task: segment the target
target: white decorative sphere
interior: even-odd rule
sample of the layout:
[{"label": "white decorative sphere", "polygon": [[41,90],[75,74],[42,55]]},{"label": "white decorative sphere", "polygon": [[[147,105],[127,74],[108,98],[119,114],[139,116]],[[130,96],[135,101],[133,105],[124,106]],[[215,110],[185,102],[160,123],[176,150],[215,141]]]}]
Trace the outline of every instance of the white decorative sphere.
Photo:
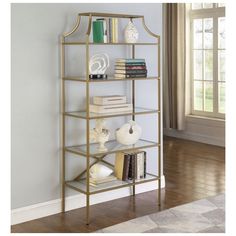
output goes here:
[{"label": "white decorative sphere", "polygon": [[130,120],[129,123],[124,124],[120,129],[117,129],[115,135],[116,135],[116,139],[120,144],[127,145],[131,145],[136,143],[139,139],[141,137],[142,131],[141,127],[134,121]]},{"label": "white decorative sphere", "polygon": [[138,39],[138,37],[139,35],[137,30],[135,26],[132,21],[129,21],[125,29],[125,34],[124,32],[125,38],[125,42],[128,43],[136,43]]}]

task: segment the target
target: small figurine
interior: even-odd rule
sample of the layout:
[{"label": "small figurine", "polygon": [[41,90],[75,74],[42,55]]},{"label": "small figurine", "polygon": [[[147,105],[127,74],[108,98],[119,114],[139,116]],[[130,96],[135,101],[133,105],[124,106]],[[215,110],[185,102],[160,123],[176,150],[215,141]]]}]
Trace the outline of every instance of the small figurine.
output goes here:
[{"label": "small figurine", "polygon": [[107,78],[107,74],[105,74],[106,71],[109,66],[109,57],[106,53],[102,53],[100,54],[96,54],[90,58],[89,64],[89,68],[90,76],[89,74],[90,79],[105,79]]},{"label": "small figurine", "polygon": [[90,132],[90,137],[91,141],[94,141],[99,143],[98,151],[101,152],[106,152],[107,150],[107,148],[105,146],[105,142],[107,142],[109,138],[110,133],[109,130],[105,128],[105,120],[103,119],[96,119],[96,123],[95,128],[93,128]]}]

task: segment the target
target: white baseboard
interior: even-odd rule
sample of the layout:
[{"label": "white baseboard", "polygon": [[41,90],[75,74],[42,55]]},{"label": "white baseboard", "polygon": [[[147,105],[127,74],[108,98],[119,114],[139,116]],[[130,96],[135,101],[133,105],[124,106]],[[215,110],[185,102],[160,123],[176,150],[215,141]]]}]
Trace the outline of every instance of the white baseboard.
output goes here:
[{"label": "white baseboard", "polygon": [[185,139],[198,142],[224,147],[225,145],[225,143],[224,138],[220,137],[211,136],[198,134],[196,133],[187,132],[174,130],[164,129],[164,135],[173,137],[183,139]]},{"label": "white baseboard", "polygon": [[[61,212],[61,199],[58,199],[50,201],[32,205],[25,207],[11,210],[11,224],[13,225],[40,218],[59,213]],[[124,197],[129,196],[132,194],[130,190],[132,188],[129,187],[102,193],[91,195],[90,201],[92,205]],[[66,211],[72,210],[78,208],[84,207],[86,202],[85,195],[83,194],[79,194],[75,195],[66,197]],[[152,181],[154,182],[149,182],[144,184],[140,184],[136,186],[136,193],[141,193],[157,189],[158,187],[157,181]],[[161,187],[164,188],[165,186],[165,179],[164,174],[161,179]]]}]

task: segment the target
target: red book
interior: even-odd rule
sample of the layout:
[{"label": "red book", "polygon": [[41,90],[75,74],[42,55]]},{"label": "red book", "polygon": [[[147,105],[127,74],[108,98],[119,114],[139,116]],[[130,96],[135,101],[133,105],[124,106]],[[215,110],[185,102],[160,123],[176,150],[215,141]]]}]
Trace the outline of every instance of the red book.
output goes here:
[{"label": "red book", "polygon": [[114,69],[121,70],[146,70],[146,66],[116,66],[116,68]]}]

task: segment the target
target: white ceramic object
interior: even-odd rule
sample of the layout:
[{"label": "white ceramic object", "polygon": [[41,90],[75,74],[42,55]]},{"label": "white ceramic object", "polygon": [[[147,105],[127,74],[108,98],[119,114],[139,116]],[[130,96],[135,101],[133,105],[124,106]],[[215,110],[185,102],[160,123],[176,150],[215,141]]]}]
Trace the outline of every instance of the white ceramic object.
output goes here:
[{"label": "white ceramic object", "polygon": [[109,58],[107,54],[106,53],[102,53],[100,54],[96,54],[90,58],[89,63],[89,70],[90,74],[105,74],[105,72],[109,66]]},{"label": "white ceramic object", "polygon": [[139,35],[137,30],[135,26],[131,20],[130,20],[125,28],[124,34],[125,38],[125,42],[128,43],[136,43],[138,39],[138,37]]},{"label": "white ceramic object", "polygon": [[114,171],[110,168],[104,165],[98,163],[94,165],[90,168],[90,177],[92,177],[94,179],[100,179],[105,178],[112,174],[113,172]]},{"label": "white ceramic object", "polygon": [[98,150],[100,152],[106,152],[107,150],[107,148],[105,146],[105,142],[107,142],[109,138],[110,133],[108,129],[105,128],[105,123],[104,119],[97,119],[96,122],[95,128],[90,131],[90,137],[91,141],[94,141],[99,143]]},{"label": "white ceramic object", "polygon": [[141,127],[134,121],[132,120],[128,123],[124,124],[121,128],[117,129],[115,135],[116,133],[116,140],[120,143],[124,145],[131,145],[136,143],[139,139],[141,137],[142,131]]}]

